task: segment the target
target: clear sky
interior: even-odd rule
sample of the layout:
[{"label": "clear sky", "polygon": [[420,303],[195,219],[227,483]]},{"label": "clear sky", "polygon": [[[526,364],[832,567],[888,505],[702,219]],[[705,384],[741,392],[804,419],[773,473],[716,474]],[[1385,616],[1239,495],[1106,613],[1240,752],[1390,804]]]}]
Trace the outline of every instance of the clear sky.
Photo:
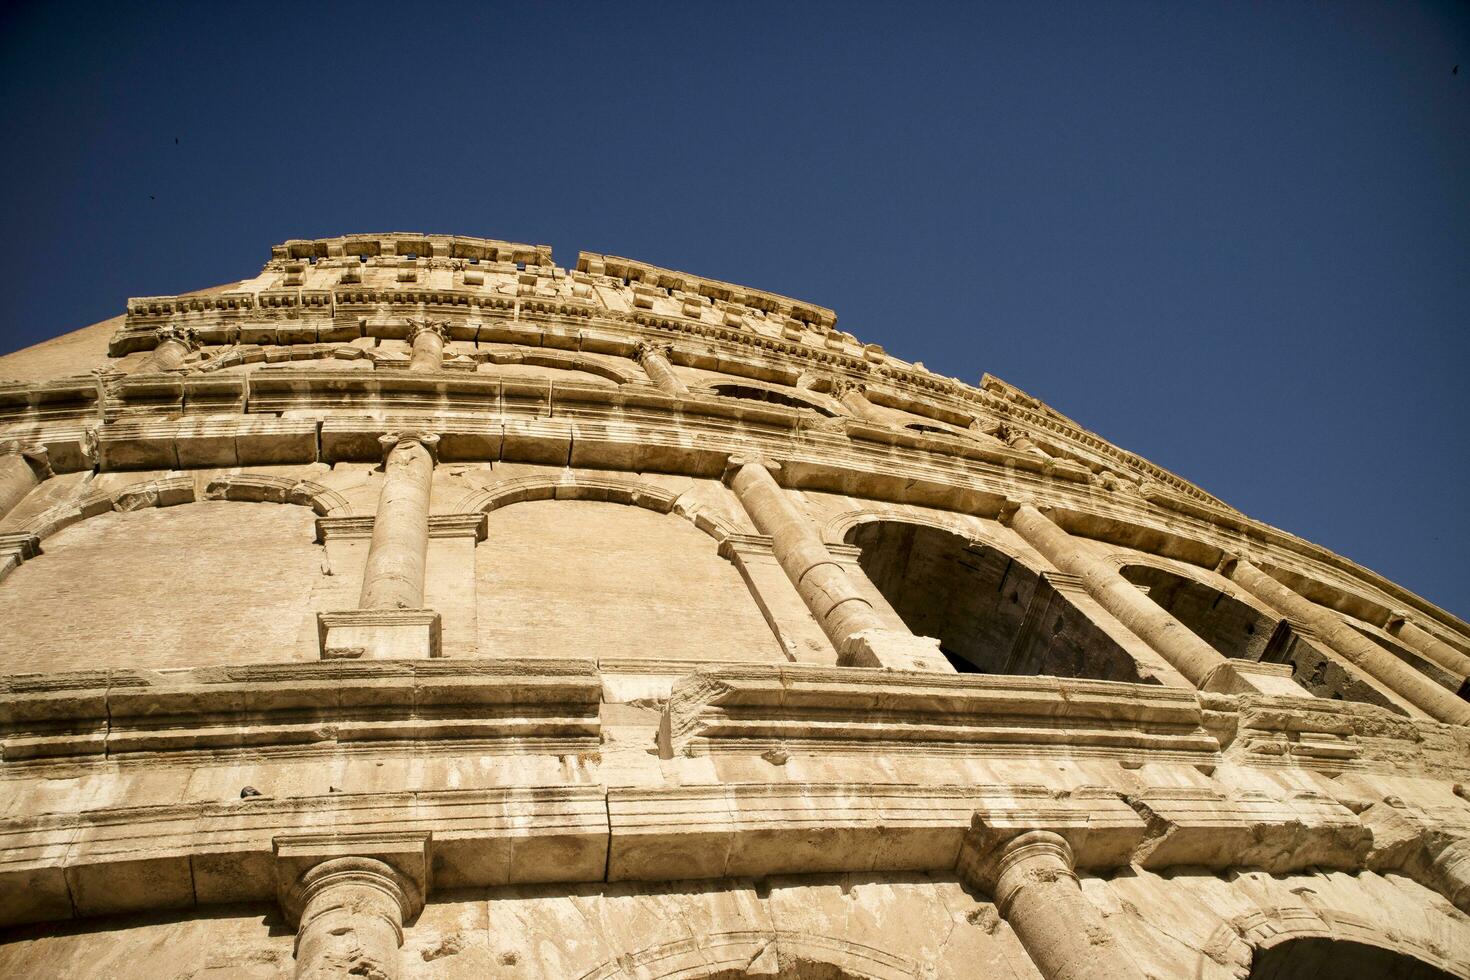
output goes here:
[{"label": "clear sky", "polygon": [[0,93],[5,115],[0,210],[11,245],[0,267],[0,353],[122,312],[126,296],[181,292],[253,275],[276,241],[368,231],[414,230],[550,243],[563,265],[581,248],[623,255],[834,306],[844,329],[970,383],[988,370],[1257,517],[1352,557],[1459,614],[1470,616],[1470,11],[1466,4],[1385,3],[767,4],[521,3],[8,5],[0,18]]}]

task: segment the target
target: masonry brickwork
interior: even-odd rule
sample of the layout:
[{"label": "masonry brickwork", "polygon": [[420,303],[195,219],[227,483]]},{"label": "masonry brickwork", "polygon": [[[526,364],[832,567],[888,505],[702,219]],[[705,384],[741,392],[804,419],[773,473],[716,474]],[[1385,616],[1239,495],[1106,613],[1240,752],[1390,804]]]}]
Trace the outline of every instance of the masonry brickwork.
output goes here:
[{"label": "masonry brickwork", "polygon": [[819,305],[612,256],[584,253],[564,269],[544,245],[392,233],[282,243],[257,277],[181,296],[132,298],[121,316],[0,359],[0,972],[13,977],[317,978],[1031,980],[1470,977],[1470,625],[1371,571],[1248,516],[989,374],[969,385],[859,341]]}]

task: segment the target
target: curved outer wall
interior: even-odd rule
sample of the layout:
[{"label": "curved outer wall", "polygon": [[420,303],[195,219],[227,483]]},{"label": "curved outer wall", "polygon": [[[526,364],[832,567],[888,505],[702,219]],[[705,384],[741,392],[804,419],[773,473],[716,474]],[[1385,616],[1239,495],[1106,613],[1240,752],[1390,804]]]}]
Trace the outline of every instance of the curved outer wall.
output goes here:
[{"label": "curved outer wall", "polygon": [[590,252],[564,270],[544,246],[415,233],[286,242],[255,278],[183,296],[129,299],[126,315],[0,360],[0,966],[8,976],[666,978],[1470,977],[1470,626],[1344,558],[1250,518],[989,374],[973,387],[859,342],[821,306]]}]

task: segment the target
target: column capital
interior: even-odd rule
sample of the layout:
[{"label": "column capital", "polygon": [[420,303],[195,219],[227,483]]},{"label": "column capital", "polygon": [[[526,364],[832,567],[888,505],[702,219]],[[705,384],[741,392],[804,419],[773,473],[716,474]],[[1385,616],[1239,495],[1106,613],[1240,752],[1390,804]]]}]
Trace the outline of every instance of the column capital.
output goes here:
[{"label": "column capital", "polygon": [[1214,571],[1228,579],[1241,562],[1247,561],[1244,555],[1226,551],[1221,556],[1216,565]]},{"label": "column capital", "polygon": [[1023,507],[1028,507],[1049,518],[1054,506],[1028,496],[1005,497],[997,516],[997,520],[1002,524],[1008,526],[1019,510]]},{"label": "column capital", "polygon": [[839,399],[850,392],[865,396],[867,386],[865,382],[847,378],[838,378],[832,381],[831,392],[832,397]]},{"label": "column capital", "polygon": [[431,457],[437,462],[437,452],[440,439],[440,435],[420,430],[405,430],[388,433],[378,438],[385,462],[394,449],[401,445],[412,444],[418,444],[428,451]]},{"label": "column capital", "polygon": [[155,333],[158,346],[171,341],[182,345],[190,352],[197,350],[200,345],[197,333],[191,328],[172,325],[165,325],[156,328]]},{"label": "column capital", "polygon": [[672,356],[673,347],[671,343],[655,341],[641,340],[635,346],[635,356],[640,362],[651,355],[658,355],[667,360]]},{"label": "column capital", "polygon": [[420,335],[426,333],[433,334],[439,337],[441,341],[448,342],[449,336],[450,320],[431,320],[427,318],[410,318],[408,322],[410,326],[407,339],[410,344]]},{"label": "column capital", "polygon": [[18,440],[0,441],[0,457],[14,455],[22,457],[42,480],[54,475],[50,465],[48,449],[44,444],[23,442]]},{"label": "column capital", "polygon": [[283,913],[292,924],[298,924],[312,902],[334,886],[349,885],[375,890],[397,907],[403,921],[411,920],[423,907],[427,885],[429,836],[428,832],[393,834],[325,834],[280,836],[272,841],[276,862],[277,894]]},{"label": "column capital", "polygon": [[1003,917],[1007,914],[1009,902],[1017,890],[1031,878],[1040,876],[1049,881],[1065,878],[1076,879],[1074,854],[1068,840],[1051,830],[1033,829],[992,841],[990,847],[983,852],[972,855],[968,861],[963,862],[962,872],[973,884],[993,897]]},{"label": "column capital", "polygon": [[747,454],[733,454],[729,456],[722,477],[723,482],[728,486],[736,473],[745,466],[752,464],[762,466],[773,475],[781,470],[781,464],[778,462],[758,453],[749,453]]}]

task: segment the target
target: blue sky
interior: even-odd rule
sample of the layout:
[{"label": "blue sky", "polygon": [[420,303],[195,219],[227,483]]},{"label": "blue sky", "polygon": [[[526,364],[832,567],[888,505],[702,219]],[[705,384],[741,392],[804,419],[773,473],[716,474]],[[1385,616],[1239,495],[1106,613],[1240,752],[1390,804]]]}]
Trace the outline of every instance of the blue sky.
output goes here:
[{"label": "blue sky", "polygon": [[391,4],[9,5],[0,17],[0,93],[6,113],[0,210],[13,245],[0,268],[0,353],[121,312],[126,296],[173,293],[252,275],[278,240],[362,231],[421,230],[550,243],[563,265],[581,248],[624,255],[831,305],[846,330],[972,383],[986,370],[1026,389],[1108,438],[1191,479],[1252,515],[1335,549],[1462,615],[1470,615],[1470,395],[1470,8],[1462,4],[1277,2],[1253,4]]}]

